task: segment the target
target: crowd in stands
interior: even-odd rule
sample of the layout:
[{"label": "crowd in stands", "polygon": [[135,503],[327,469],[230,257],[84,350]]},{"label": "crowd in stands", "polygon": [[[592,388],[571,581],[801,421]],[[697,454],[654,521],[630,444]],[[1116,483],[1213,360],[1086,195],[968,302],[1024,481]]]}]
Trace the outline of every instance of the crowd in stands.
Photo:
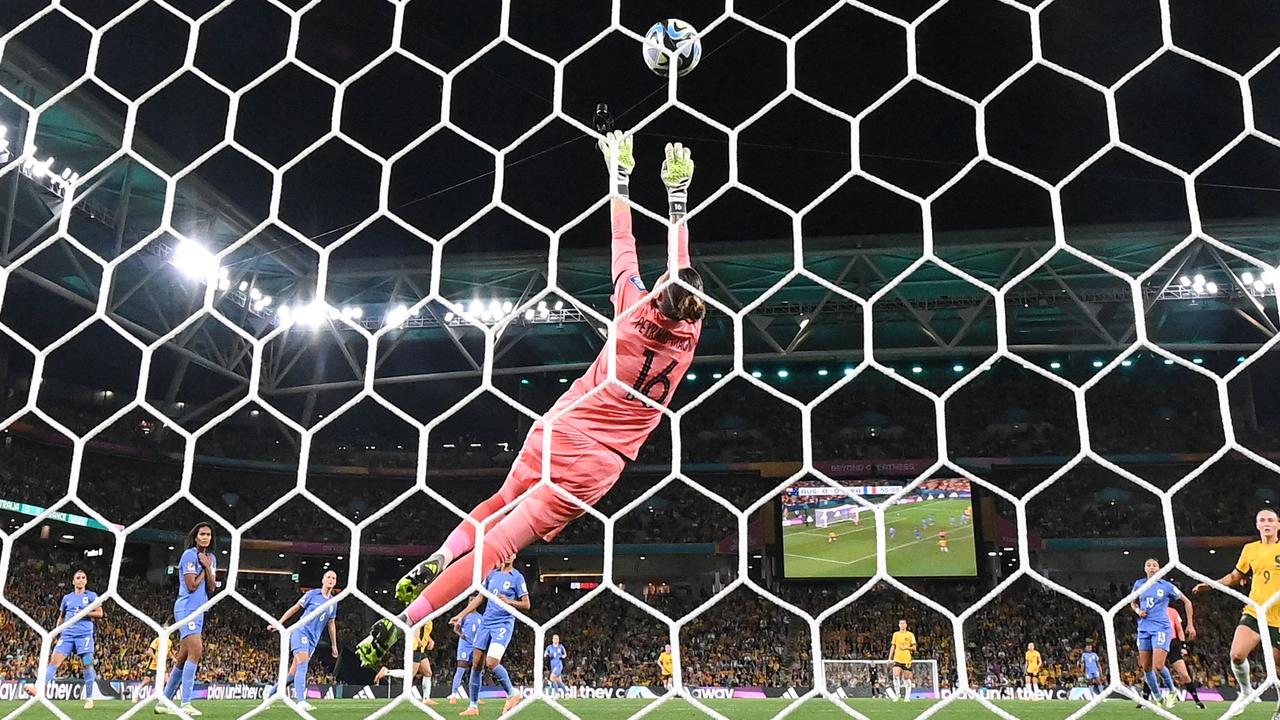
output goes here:
[{"label": "crowd in stands", "polygon": [[[688,623],[680,633],[686,684],[808,685],[813,674],[808,623],[741,588]],[[1080,683],[1078,657],[1085,643],[1102,644],[1102,620],[1086,609],[1031,582],[1019,582],[984,607],[964,627],[969,677],[993,687],[1019,686],[1026,642],[1036,642],[1046,660],[1044,687],[1067,687]],[[1073,402],[1042,379],[994,371],[952,398],[947,407],[950,452],[956,457],[1072,455],[1078,447]],[[814,459],[929,458],[936,452],[934,405],[891,380],[853,384],[828,398],[813,415]],[[1101,409],[1090,394],[1091,440],[1102,453],[1208,452],[1222,442],[1215,404],[1171,395],[1135,372],[1103,386],[1115,401]],[[798,410],[742,380],[684,416],[681,455],[689,463],[795,462],[802,454]],[[182,471],[163,432],[133,420],[115,424],[104,437],[118,447],[91,446],[84,456],[77,497],[115,523],[130,524],[178,491]],[[1085,463],[1027,504],[1028,530],[1041,537],[1136,537],[1164,534],[1158,497],[1108,469]],[[568,681],[602,685],[659,682],[656,658],[668,638],[666,626],[612,593],[604,593],[555,627],[569,650]],[[277,433],[233,431],[209,434],[200,454],[281,464],[279,469],[239,469],[200,462],[192,470],[191,493],[232,523],[245,524],[297,485],[297,450]],[[871,592],[824,622],[821,642],[825,658],[879,658],[885,656],[892,621],[906,616],[921,642],[919,657],[938,659],[943,684],[956,682],[951,623],[895,591]],[[322,464],[363,466],[367,474],[310,473],[305,487],[353,522],[366,519],[413,487],[413,453],[392,448],[397,439],[383,435],[319,443],[312,459]],[[1252,462],[1228,457],[1205,470],[1176,494],[1173,505],[1178,535],[1248,535],[1256,507],[1280,503],[1276,474]],[[615,525],[615,543],[715,543],[737,533],[739,519],[715,502],[677,481],[641,503]],[[264,635],[262,620],[236,603],[223,601],[208,615],[201,679],[257,683],[274,680],[279,662],[277,639]],[[499,488],[520,438],[513,430],[509,437],[450,435],[451,449],[432,445],[428,486],[466,509]],[[0,497],[48,507],[67,496],[71,449],[13,431],[0,434]],[[3,596],[51,627],[76,558],[53,553],[13,558]],[[150,630],[114,605],[99,623],[99,676],[105,679],[139,679]],[[1194,665],[1207,685],[1230,682],[1225,657],[1239,608],[1216,594],[1197,598],[1199,636]],[[245,538],[333,542],[349,541],[347,527],[306,501],[299,498],[247,529]],[[423,543],[422,528],[449,529],[457,517],[421,493],[363,529],[365,543]],[[0,677],[34,677],[39,643],[12,612],[0,612]],[[746,507],[778,483],[756,473],[700,470],[686,474],[737,507]],[[135,574],[121,577],[121,595],[158,620],[168,621],[175,589]],[[663,470],[631,468],[596,509],[609,516],[667,476]],[[1045,466],[975,471],[989,482],[1021,497],[1057,469]],[[854,588],[829,585],[771,587],[787,601],[811,611],[833,604]],[[988,588],[973,581],[928,584],[929,594],[953,609],[981,599]],[[339,617],[340,646],[350,649],[373,616],[362,603],[345,602]],[[296,599],[297,587],[265,584],[240,589],[274,616]],[[1124,466],[1157,488],[1168,489],[1197,467],[1193,464]],[[712,597],[709,587],[688,595],[652,593],[644,602],[675,617]],[[585,518],[569,526],[555,542],[599,544],[604,536],[601,524]],[[1132,625],[1122,613],[1117,619],[1124,679],[1136,682]],[[531,642],[513,644],[506,661],[517,683],[532,680]],[[665,421],[638,463],[669,464],[671,444]],[[579,595],[547,593],[536,599],[532,616],[546,621]],[[437,672],[452,667],[452,639],[440,621],[432,660]],[[148,525],[185,531],[198,512],[184,505]],[[1107,605],[1125,596],[1127,582],[1104,582],[1087,593]],[[921,489],[957,489],[949,479],[933,479]],[[26,516],[5,514],[6,530]],[[313,681],[331,679],[313,663]]]},{"label": "crowd in stands", "polygon": [[[1034,641],[1045,659],[1042,688],[1066,689],[1082,683],[1079,655],[1088,643],[1107,656],[1102,620],[1095,612],[1026,578],[1003,590],[963,625],[969,676],[975,683],[994,688],[1021,686],[1025,645]],[[680,639],[685,682],[693,685],[802,686],[813,682],[808,622],[746,588],[738,588],[702,611],[681,629]],[[603,592],[547,631],[559,633],[570,654],[565,677],[569,683],[603,686],[659,683],[657,656],[669,638],[667,625],[611,592]],[[884,658],[897,618],[907,619],[920,644],[916,658],[938,660],[940,681],[949,688],[957,681],[951,622],[892,587],[879,585],[828,618],[821,625],[820,643],[825,660]],[[278,636],[265,634],[263,620],[228,597],[207,613],[200,679],[214,682],[269,683],[277,676]],[[47,628],[57,623],[57,604],[81,558],[64,551],[16,552],[5,585],[5,598]],[[137,680],[144,674],[143,653],[154,635],[146,625],[113,602],[106,603],[106,617],[97,621],[97,669],[103,680]],[[1198,640],[1193,646],[1192,670],[1205,686],[1231,683],[1227,657],[1239,603],[1219,593],[1196,595]],[[0,611],[0,677],[29,678],[36,674],[39,639],[14,613]],[[157,620],[168,621],[175,588],[121,574],[120,597]],[[915,588],[955,612],[983,599],[991,588],[980,581],[916,581]],[[846,597],[856,588],[821,585],[774,587],[781,599],[813,614]],[[296,601],[300,589],[288,583],[261,584],[247,579],[239,592],[274,616]],[[350,650],[375,615],[356,599],[347,599],[338,613],[339,647]],[[712,598],[712,588],[704,587],[684,599],[672,594],[637,595],[635,599],[675,619]],[[1133,620],[1122,610],[1116,618],[1121,676],[1126,683],[1138,683]],[[532,635],[522,624],[504,662],[517,683],[532,682]],[[531,617],[545,623],[582,595],[534,585]],[[454,639],[443,619],[432,634],[438,646],[430,656],[442,682],[452,665]],[[1108,606],[1126,596],[1127,579],[1092,587],[1086,594]],[[321,663],[312,663],[313,683],[334,680]],[[101,588],[106,566],[90,568],[90,588]],[[61,674],[74,677],[79,669],[73,661]],[[1190,578],[1174,577],[1179,587],[1189,588]],[[1260,661],[1253,668],[1260,681],[1265,670]]]},{"label": "crowd in stands", "polygon": [[[1140,358],[1141,368],[1117,369],[1085,395],[1092,449],[1109,457],[1137,453],[1209,453],[1221,446],[1223,435],[1213,384],[1176,366]],[[1071,456],[1080,447],[1074,398],[1066,389],[1008,362],[1000,362],[949,397],[945,407],[949,453],[953,458]],[[764,383],[804,403],[812,400],[841,376],[797,369],[784,378],[764,372],[759,379],[735,379],[683,415],[681,443],[682,460],[688,463],[736,463],[799,459],[801,444],[800,410],[752,383]],[[936,408],[930,399],[877,372],[867,372],[827,397],[812,411],[812,440],[814,459],[930,458],[937,454]],[[486,395],[442,423],[430,435],[428,466],[433,470],[508,467],[529,425],[529,419]],[[367,400],[312,438],[312,464],[365,467],[369,472],[410,470],[416,465],[417,430],[399,420],[387,421],[388,411]],[[291,464],[298,463],[298,438],[255,405],[236,413],[202,436],[196,447],[199,455]],[[139,410],[103,430],[98,439],[164,453],[180,452],[182,439]],[[1251,418],[1248,403],[1233,403],[1237,436],[1260,452],[1278,449],[1275,414],[1260,408]],[[79,431],[87,430],[111,408],[77,406],[52,398],[50,412]],[[520,400],[536,411],[549,407],[564,386],[542,379],[521,388]],[[670,464],[670,424],[665,420],[640,454],[640,463]],[[671,404],[680,410],[708,389],[702,379],[683,383]],[[959,377],[933,368],[911,379],[939,392]]]}]

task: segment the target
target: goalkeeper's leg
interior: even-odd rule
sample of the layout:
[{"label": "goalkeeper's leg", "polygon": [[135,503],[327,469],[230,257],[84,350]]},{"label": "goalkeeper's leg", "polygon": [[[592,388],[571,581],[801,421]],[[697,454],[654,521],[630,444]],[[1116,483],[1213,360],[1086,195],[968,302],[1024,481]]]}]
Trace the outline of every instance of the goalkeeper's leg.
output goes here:
[{"label": "goalkeeper's leg", "polygon": [[[524,445],[499,491],[477,505],[469,512],[469,517],[480,523],[500,512],[518,498],[540,479],[541,475],[543,434],[541,425],[535,425],[527,437]],[[425,587],[458,558],[472,550],[475,544],[476,526],[468,520],[463,520],[449,535],[443,545],[423,561],[418,564],[397,582],[395,593],[398,599],[405,604],[411,603]]]},{"label": "goalkeeper's leg", "polygon": [[[564,445],[558,442],[552,458],[558,487],[540,486],[485,534],[481,568],[483,574],[500,564],[501,560],[525,548],[540,538],[550,538],[583,513],[582,509],[563,494],[569,494],[589,506],[594,506],[614,484],[624,468],[624,462],[618,454],[582,436],[574,437],[567,432]],[[415,623],[435,610],[451,604],[471,586],[473,568],[469,557],[450,566],[411,603],[405,614],[408,623]]]}]

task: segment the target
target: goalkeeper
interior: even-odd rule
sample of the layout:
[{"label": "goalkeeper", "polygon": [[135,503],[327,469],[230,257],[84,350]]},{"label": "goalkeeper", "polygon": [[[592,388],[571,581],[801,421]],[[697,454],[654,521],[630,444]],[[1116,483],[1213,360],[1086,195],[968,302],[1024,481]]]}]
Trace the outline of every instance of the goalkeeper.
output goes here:
[{"label": "goalkeeper", "polygon": [[[609,132],[599,143],[618,190],[611,201],[613,302],[616,321],[616,372],[612,372],[607,347],[548,412],[551,422],[535,422],[501,490],[471,510],[470,517],[479,523],[502,511],[536,485],[542,477],[544,435],[550,432],[549,482],[559,487],[539,486],[485,532],[481,565],[482,576],[539,538],[550,540],[584,511],[563,492],[591,507],[608,492],[659,422],[662,411],[638,398],[641,394],[659,406],[666,406],[693,359],[707,309],[702,299],[686,287],[670,282],[673,276],[689,287],[702,291],[702,278],[690,265],[686,211],[687,192],[695,169],[689,150],[678,143],[666,145],[661,177],[667,189],[670,221],[678,236],[675,263],[658,281],[659,291],[650,296],[640,276],[628,196],[629,178],[634,166],[633,139],[620,132]],[[471,586],[476,529],[470,521],[462,521],[435,553],[419,564],[396,584],[396,597],[410,605],[400,618],[409,625],[452,603]],[[357,647],[357,654],[365,667],[379,663],[401,635],[396,625],[384,618]]]}]

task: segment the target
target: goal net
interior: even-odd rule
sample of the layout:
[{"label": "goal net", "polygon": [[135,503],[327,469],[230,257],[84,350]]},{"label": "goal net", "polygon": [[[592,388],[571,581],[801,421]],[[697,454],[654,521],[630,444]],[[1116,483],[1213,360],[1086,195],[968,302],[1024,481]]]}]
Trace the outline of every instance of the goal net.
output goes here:
[{"label": "goal net", "polygon": [[[692,76],[655,80],[640,64],[644,27],[620,0],[599,4],[598,26],[572,37],[501,0],[489,23],[431,14],[473,3],[366,2],[354,20],[337,0],[47,2],[0,14],[0,201],[9,218],[0,246],[0,337],[28,375],[6,387],[0,429],[16,434],[33,425],[70,448],[50,498],[27,503],[34,484],[4,476],[14,523],[3,528],[5,607],[39,642],[34,677],[44,678],[57,637],[78,618],[45,618],[21,604],[16,548],[54,519],[94,530],[111,541],[99,599],[159,638],[179,629],[174,617],[152,617],[123,590],[122,567],[145,560],[157,578],[174,571],[164,546],[184,538],[154,532],[156,518],[181,504],[215,523],[228,544],[218,557],[220,592],[200,610],[243,613],[260,632],[288,603],[264,609],[254,579],[313,571],[271,565],[286,552],[259,528],[292,520],[296,504],[315,512],[293,540],[336,558],[343,602],[390,618],[388,590],[366,578],[391,572],[402,538],[378,539],[379,523],[422,497],[455,524],[471,509],[436,483],[437,457],[457,457],[464,470],[512,460],[511,447],[438,436],[451,419],[486,400],[530,423],[521,377],[532,368],[574,376],[598,353],[617,353],[607,269],[561,271],[607,233],[608,182],[597,151],[593,106],[622,84],[654,83],[614,115],[637,139],[636,227],[669,241],[646,255],[675,257],[676,233],[665,217],[656,174],[664,141],[683,138],[700,164],[689,199],[695,266],[752,266],[761,273],[740,285],[707,271],[708,335],[682,389],[692,400],[663,414],[661,478],[619,508],[583,507],[580,523],[601,529],[604,549],[591,577],[572,579],[575,600],[545,622],[518,611],[520,633],[530,641],[528,699],[578,717],[548,690],[550,631],[605,595],[661,627],[660,642],[635,654],[657,684],[656,653],[669,643],[672,672],[658,702],[688,702],[710,717],[724,717],[695,691],[713,674],[691,664],[698,627],[735,591],[787,617],[758,627],[799,629],[806,646],[788,713],[822,697],[854,716],[842,697],[881,693],[890,676],[883,662],[824,658],[823,627],[864,600],[861,589],[816,609],[788,600],[760,552],[767,514],[784,488],[805,478],[850,495],[848,504],[812,510],[817,528],[856,522],[870,549],[862,559],[808,558],[824,568],[866,563],[868,589],[877,583],[940,618],[939,636],[955,638],[946,679],[935,659],[914,662],[916,688],[1007,714],[974,691],[972,619],[1017,581],[1047,588],[1103,624],[1099,646],[1110,690],[1121,693],[1126,602],[1100,603],[1036,567],[1027,508],[1076,466],[1097,465],[1153,497],[1159,530],[1150,551],[1194,578],[1175,541],[1173,498],[1229,452],[1276,476],[1280,465],[1239,440],[1229,386],[1277,346],[1277,265],[1273,230],[1225,228],[1208,212],[1216,191],[1239,184],[1228,171],[1241,154],[1276,154],[1280,142],[1257,87],[1273,87],[1280,48],[1249,46],[1227,59],[1183,36],[1199,16],[1174,21],[1183,3],[1150,3],[1150,48],[1074,18],[1081,3],[989,0],[1003,36],[939,46],[936,38],[979,36],[964,25],[969,5],[846,1],[815,10],[784,27],[736,2],[696,5],[706,53]],[[1216,402],[1197,411],[1221,423],[1222,446],[1179,480],[1160,487],[1099,451],[1097,391],[1140,354],[1212,386]],[[893,516],[913,509],[904,499],[957,497],[923,487],[937,472],[960,476],[1012,510],[999,549],[1007,574],[964,608],[948,607],[890,572]],[[954,444],[972,429],[949,414],[995,365],[1012,366],[1070,401],[1076,450],[1018,495],[959,464]],[[676,486],[732,520],[718,544],[734,561],[688,612],[661,603],[671,589],[655,582],[650,603],[618,581],[621,564],[654,566],[656,556],[625,555],[615,531],[658,494]],[[1172,187],[1187,216],[1175,239],[1108,256],[1111,240],[1073,235],[1072,212],[1107,197],[1073,194],[1077,181],[1118,157],[1142,169],[1143,186]],[[1207,364],[1151,317],[1157,303],[1220,303],[1269,333],[1266,340],[1232,344],[1227,365]],[[127,454],[140,440],[175,463],[172,485],[130,515],[107,517],[100,498],[132,495],[109,470],[85,472],[100,442]],[[796,439],[791,463],[755,463],[776,474],[738,503],[717,491],[685,457],[693,444],[734,455],[717,467],[736,470],[772,437]],[[897,426],[876,415],[877,398],[843,415],[857,435],[814,420],[837,394],[874,375],[928,406],[919,425]],[[1088,334],[1091,370],[1068,376],[1034,330],[1012,331],[1018,311],[1069,305],[1072,337]],[[781,407],[750,429],[689,420],[734,382]],[[285,491],[241,512],[251,497],[207,490],[262,470],[291,446]],[[330,442],[358,405],[411,432],[402,444]],[[769,226],[772,258],[699,255],[700,227],[726,241]],[[826,433],[831,451],[863,459],[911,434],[928,436],[914,461],[823,463],[814,436]],[[914,517],[895,540],[922,568],[957,556]],[[324,493],[314,467],[406,479],[403,488],[364,503],[373,482]],[[776,89],[746,72],[709,75],[745,37],[760,43]],[[785,368],[766,378],[757,363],[821,358],[823,390],[800,398]],[[1173,146],[1210,107],[1225,111],[1230,132],[1191,152]],[[815,238],[816,221],[893,215],[912,230],[894,235],[871,223]],[[981,194],[991,176],[1029,197],[1036,214],[993,218],[1007,198]],[[899,476],[890,495],[856,496],[835,477]],[[433,334],[433,350],[409,372],[395,349],[412,333]],[[259,416],[287,440],[272,446],[258,430],[219,435],[238,413]],[[208,470],[209,446],[252,447],[260,456]],[[55,73],[30,48],[64,45],[83,56]],[[1108,287],[1081,298],[1060,278],[1064,264]],[[124,391],[82,386],[107,364],[130,376]],[[1001,417],[991,422],[1033,446],[1052,433]],[[971,238],[964,256],[937,238],[991,226],[1019,229]],[[491,27],[477,43],[421,35],[442,27]],[[1135,51],[1109,64],[1087,55],[1097,37]],[[858,52],[888,47],[883,76],[871,79]],[[978,531],[967,511],[948,524],[957,548]],[[1006,240],[1019,248],[1006,268],[978,264]],[[985,65],[962,56],[979,45],[1015,49]],[[31,315],[48,304],[16,294],[22,287],[58,300],[58,318]],[[434,394],[411,412],[395,401],[423,382]],[[966,358],[932,369],[904,362],[963,350]],[[551,354],[566,326],[585,358]],[[214,378],[188,398],[183,377],[190,366]],[[497,81],[506,66],[524,64],[537,82]],[[277,674],[288,682],[289,634],[279,634]],[[1179,87],[1215,89],[1180,104],[1161,99]],[[528,354],[510,345],[542,328],[546,344]],[[153,556],[125,556],[126,541],[148,536]],[[47,212],[16,228],[12,218],[38,199]],[[60,386],[80,404],[66,413],[50,404]],[[506,282],[511,298],[477,299],[479,289]],[[141,42],[175,43],[122,65]],[[164,643],[154,676],[159,686],[173,669]],[[570,92],[584,67],[602,72],[586,90]],[[270,131],[295,115],[316,122],[272,136]],[[1147,228],[1139,200],[1120,220]],[[1131,319],[1120,333],[1103,325],[1112,310]],[[275,48],[236,65],[246,44]],[[913,330],[886,339],[887,315]],[[145,176],[151,183],[131,199],[123,190]],[[881,264],[867,258],[881,244],[894,250]],[[974,66],[983,72],[949,79],[948,69]],[[963,140],[939,151],[933,133]],[[477,130],[476,117],[512,124]],[[351,547],[318,535],[335,528]],[[236,200],[211,189],[218,175]],[[750,406],[724,410],[754,421]]]},{"label": "goal net", "polygon": [[[839,697],[887,697],[893,688],[892,663],[881,660],[823,660],[828,692]],[[912,662],[911,676],[913,687],[912,698],[937,699],[940,691],[938,661],[931,659],[919,659]]]}]

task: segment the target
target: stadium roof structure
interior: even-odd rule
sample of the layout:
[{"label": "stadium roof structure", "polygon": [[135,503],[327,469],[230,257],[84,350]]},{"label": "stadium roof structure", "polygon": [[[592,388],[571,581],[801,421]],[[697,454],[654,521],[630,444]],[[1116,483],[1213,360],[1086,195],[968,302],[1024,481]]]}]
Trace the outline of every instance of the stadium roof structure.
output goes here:
[{"label": "stadium roof structure", "polygon": [[[160,400],[214,404],[250,383],[253,349],[226,324],[260,339],[277,329],[280,307],[300,308],[313,303],[321,264],[298,230],[269,220],[270,173],[234,149],[203,156],[195,166],[181,136],[151,137],[141,120],[132,127],[131,151],[93,174],[71,214],[70,233],[106,260],[133,253],[116,268],[106,312],[146,344],[167,336],[152,372]],[[347,239],[329,258],[325,301],[367,330],[400,326],[382,337],[375,385],[480,376],[485,336],[454,309],[510,305],[516,315],[495,341],[495,375],[513,375],[583,368],[604,345],[603,328],[566,298],[546,291],[553,270],[560,289],[607,317],[611,287],[602,181],[598,193],[578,200],[595,211],[563,234],[555,269],[548,266],[548,238],[498,208],[446,244],[436,245],[386,215],[311,235],[317,245]],[[693,219],[693,256],[713,299],[734,310],[755,304],[742,323],[746,360],[859,361],[863,352],[861,305],[803,276],[776,287],[798,265],[858,298],[868,298],[919,261],[925,237],[918,206],[856,177],[803,218],[797,246],[789,217],[739,189],[729,189]],[[1277,334],[1276,285],[1255,286],[1258,270],[1199,241],[1170,253],[1190,232],[1181,180],[1150,167],[1135,171],[1129,157],[1086,174],[1064,193],[1063,223],[1069,245],[1133,277],[1159,266],[1140,286],[1150,337],[1174,351],[1248,353]],[[55,156],[52,166],[13,167],[0,181],[0,261],[9,266],[55,232],[63,201],[54,178],[64,169],[96,168],[120,148],[126,125],[124,106],[88,81],[43,113],[36,134],[38,157]],[[1006,295],[1009,349],[1025,353],[1119,353],[1134,340],[1133,293],[1125,282],[1080,258],[1062,252],[1016,285]],[[949,195],[934,202],[931,237],[939,258],[993,287],[1001,287],[1054,247],[1050,221],[1047,197],[1030,199],[992,166],[980,166]],[[931,262],[915,269],[873,306],[876,356],[886,359],[985,357],[997,346],[995,297]],[[38,345],[50,343],[56,317],[86,318],[97,307],[101,268],[65,243],[56,243],[14,270],[1,320]],[[294,396],[363,385],[365,338],[336,319],[322,318],[318,330],[295,325],[269,342],[261,359],[264,395]],[[1280,225],[1264,206],[1256,214],[1226,202],[1201,211],[1212,237],[1274,265],[1280,262]],[[35,104],[64,89],[72,80],[18,39],[5,46],[0,81],[8,91]],[[250,234],[251,239],[224,258],[213,307],[220,312],[174,332],[201,305],[205,286],[181,268],[184,241],[216,254]],[[732,361],[734,323],[713,311],[697,362],[727,367]],[[640,219],[637,225],[646,278],[657,279],[664,250],[662,224]],[[442,268],[438,293],[456,306],[430,302],[416,316],[401,312],[431,293],[433,265]],[[0,117],[11,138],[23,137],[25,116],[0,100]],[[1198,275],[1208,276],[1215,292],[1183,282]],[[975,219],[1003,221],[1004,227],[976,227]],[[576,147],[592,155],[591,141],[578,137]],[[317,170],[332,185],[334,165]],[[111,330],[89,328],[88,337],[105,337]]]}]

